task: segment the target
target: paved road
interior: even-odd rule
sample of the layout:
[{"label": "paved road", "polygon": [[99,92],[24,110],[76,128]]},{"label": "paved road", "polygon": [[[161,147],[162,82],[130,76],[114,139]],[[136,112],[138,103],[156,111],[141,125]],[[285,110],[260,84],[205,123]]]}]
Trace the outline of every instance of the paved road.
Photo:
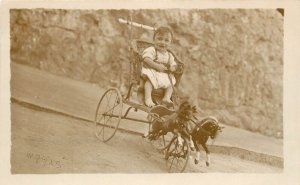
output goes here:
[{"label": "paved road", "polygon": [[[154,149],[150,143],[139,136],[130,134],[126,132],[118,132],[114,138],[107,143],[100,142],[94,135],[94,125],[91,123],[75,119],[54,113],[45,112],[42,110],[29,108],[13,102],[12,107],[12,148],[11,153],[12,173],[16,174],[55,173],[166,173],[167,169],[163,155]],[[185,172],[193,172],[197,173],[204,172],[225,172],[274,173],[282,172],[282,168],[275,167],[242,159],[236,157],[219,154],[211,154],[211,165],[209,168],[205,166],[205,155],[202,154],[201,162],[197,166],[190,162]]]},{"label": "paved road", "polygon": [[[42,71],[18,64],[12,63],[12,70],[11,91],[13,99],[20,103],[20,102],[37,107],[63,115],[71,116],[85,120],[93,120],[94,112],[100,97],[104,91],[97,86],[87,83],[81,82],[66,78],[59,77]],[[243,149],[258,154],[265,154],[268,156],[273,157],[282,164],[283,162],[282,140],[280,140],[228,126],[226,128],[215,143],[215,145],[218,145]],[[139,122],[126,121],[122,121],[120,125],[123,128],[137,132],[142,133],[148,128],[147,125]],[[145,119],[146,114],[142,112],[135,113],[130,113],[132,117]],[[260,142],[260,146],[256,144]]]}]

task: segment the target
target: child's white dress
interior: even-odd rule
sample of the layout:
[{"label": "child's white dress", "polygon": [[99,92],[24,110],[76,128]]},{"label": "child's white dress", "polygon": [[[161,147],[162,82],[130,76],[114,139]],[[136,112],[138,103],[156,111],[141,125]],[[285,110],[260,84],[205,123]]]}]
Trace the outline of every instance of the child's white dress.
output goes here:
[{"label": "child's white dress", "polygon": [[[165,88],[167,88],[171,86],[170,80],[167,73],[163,72],[156,71],[155,69],[149,67],[143,66],[142,69],[142,75],[146,75],[152,84],[154,89]],[[148,47],[143,51],[142,55],[143,59],[147,57],[151,59],[155,62],[165,64],[171,66],[175,66],[177,65],[172,54],[173,53],[168,52],[162,53],[158,51],[153,47]],[[175,76],[174,78],[173,74],[169,74],[172,80],[173,84],[174,86],[176,82]]]}]

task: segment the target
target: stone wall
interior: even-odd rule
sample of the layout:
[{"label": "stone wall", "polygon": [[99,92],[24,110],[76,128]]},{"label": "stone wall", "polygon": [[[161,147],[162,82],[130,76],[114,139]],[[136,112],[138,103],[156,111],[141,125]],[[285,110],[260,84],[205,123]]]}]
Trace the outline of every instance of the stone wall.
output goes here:
[{"label": "stone wall", "polygon": [[[87,81],[98,84],[103,87],[116,86],[124,90],[129,74],[129,65],[128,40],[130,32],[127,26],[117,22],[118,18],[127,18],[131,12],[134,21],[153,26],[168,24],[174,31],[175,39],[173,43],[173,50],[185,64],[186,68],[180,85],[181,93],[187,94],[195,100],[201,110],[200,115],[214,115],[226,124],[232,125],[268,135],[282,137],[283,127],[282,123],[283,63],[283,16],[274,9],[231,9],[183,10],[179,9],[165,10],[97,10],[74,10],[25,9],[21,10],[11,10],[10,14],[11,36],[11,61],[29,65],[56,74],[79,80]],[[134,28],[132,37],[151,39],[153,34],[149,31]]]}]

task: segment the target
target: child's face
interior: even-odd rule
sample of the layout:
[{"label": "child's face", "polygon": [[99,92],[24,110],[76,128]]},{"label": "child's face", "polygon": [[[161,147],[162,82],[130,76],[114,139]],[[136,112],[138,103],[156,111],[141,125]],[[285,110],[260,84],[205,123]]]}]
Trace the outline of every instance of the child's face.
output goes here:
[{"label": "child's face", "polygon": [[160,52],[166,52],[169,47],[170,47],[172,39],[171,33],[157,33],[154,38],[154,44],[156,49]]}]

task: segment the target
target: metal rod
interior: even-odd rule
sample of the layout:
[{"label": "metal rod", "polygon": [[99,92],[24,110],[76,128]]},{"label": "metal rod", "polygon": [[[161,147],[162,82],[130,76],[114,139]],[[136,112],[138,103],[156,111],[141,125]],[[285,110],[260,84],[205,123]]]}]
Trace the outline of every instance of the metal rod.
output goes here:
[{"label": "metal rod", "polygon": [[121,117],[123,118],[121,119],[125,119],[134,121],[146,123],[150,124],[150,122],[148,121],[138,119],[126,117],[126,118]]},{"label": "metal rod", "polygon": [[131,95],[131,91],[134,84],[135,83],[131,83],[126,97],[125,98],[126,101],[128,101]]},{"label": "metal rod", "polygon": [[133,26],[138,27],[149,30],[154,31],[155,29],[156,28],[146,25],[145,25],[131,21],[125,20],[121,18],[120,18],[117,20],[121,23],[126,24]]},{"label": "metal rod", "polygon": [[[133,134],[141,136],[145,135],[144,134],[136,131],[129,130],[122,128],[118,127],[117,129],[121,131],[122,131]],[[105,127],[112,128],[116,128],[114,126],[110,126],[100,123],[96,123],[98,124]]]},{"label": "metal rod", "polygon": [[[139,122],[148,123],[148,124],[151,122],[143,120],[139,119],[138,119],[127,117],[122,116],[121,119],[125,119]],[[116,117],[118,118],[120,116],[116,115],[108,114],[103,114],[103,116]]]},{"label": "metal rod", "polygon": [[129,107],[126,112],[124,116],[122,117],[126,118],[129,112],[133,107]]}]

